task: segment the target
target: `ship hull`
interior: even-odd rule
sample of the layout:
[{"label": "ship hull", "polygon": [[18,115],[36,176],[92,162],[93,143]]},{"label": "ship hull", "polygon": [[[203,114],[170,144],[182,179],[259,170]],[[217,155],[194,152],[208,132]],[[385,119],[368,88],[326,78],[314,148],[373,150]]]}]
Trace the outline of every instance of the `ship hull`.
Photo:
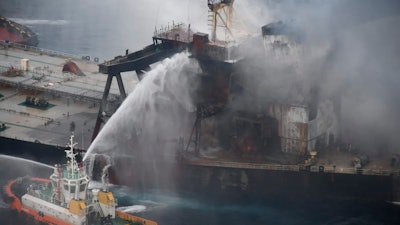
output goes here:
[{"label": "ship hull", "polygon": [[[158,188],[168,190],[188,191],[214,197],[229,198],[233,195],[239,198],[252,196],[269,199],[272,195],[277,198],[295,197],[300,198],[339,198],[369,200],[385,202],[400,202],[400,178],[395,175],[368,175],[302,171],[296,172],[284,171],[229,168],[192,165],[185,162],[147,162],[143,160],[139,161],[136,158],[122,158],[114,159],[114,164],[110,169],[110,182],[116,184],[127,185],[139,191],[151,188]],[[10,145],[10,153],[17,156],[28,156],[33,159],[49,164],[53,164],[59,161],[63,153],[57,146],[49,146],[41,144],[3,138],[1,143],[5,146]],[[242,184],[240,175],[244,172],[247,177],[247,184]],[[162,173],[157,173],[157,168],[163,168]],[[101,168],[97,168],[98,172],[101,172]],[[105,165],[99,162],[100,167]]]},{"label": "ship hull", "polygon": [[38,44],[38,38],[36,34],[35,34],[27,27],[19,24],[6,18],[0,16],[0,40],[7,43],[14,43],[33,46],[37,46]]},{"label": "ship hull", "polygon": [[59,162],[59,160],[64,158],[63,146],[56,146],[42,143],[38,142],[34,142],[19,140],[18,137],[12,138],[4,137],[0,137],[0,147],[2,151],[2,154],[10,155],[12,156],[25,158],[50,165],[54,165],[55,163]]},{"label": "ship hull", "polygon": [[248,198],[246,197],[272,199],[317,199],[355,199],[373,201],[393,201],[392,186],[392,176],[373,176],[346,174],[320,173],[316,173],[305,171],[295,172],[267,170],[236,169],[232,168],[208,168],[197,166],[188,166],[184,169],[191,175],[184,178],[186,187],[193,191],[206,195],[223,196],[223,198],[229,198],[229,196],[235,196],[238,198]]},{"label": "ship hull", "polygon": [[[277,171],[279,170],[230,168],[215,166],[205,166],[193,165],[187,162],[171,163],[155,162],[156,168],[163,168],[163,172],[157,172],[154,166],[146,167],[145,163],[126,158],[117,160],[111,169],[110,178],[114,183],[131,186],[136,190],[144,190],[154,188],[194,193],[205,198],[223,200],[263,199],[267,200],[300,199],[351,199],[364,201],[391,202],[399,201],[399,178],[395,175],[374,175],[348,174],[324,172],[302,171]],[[124,173],[116,171],[129,171]]]}]

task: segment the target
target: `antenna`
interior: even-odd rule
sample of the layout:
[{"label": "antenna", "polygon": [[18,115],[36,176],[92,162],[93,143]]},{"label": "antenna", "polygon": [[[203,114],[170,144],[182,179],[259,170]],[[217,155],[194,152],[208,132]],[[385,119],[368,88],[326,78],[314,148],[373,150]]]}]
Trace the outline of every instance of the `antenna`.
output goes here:
[{"label": "antenna", "polygon": [[75,156],[78,154],[74,153],[74,148],[77,144],[78,143],[74,143],[74,134],[72,131],[70,138],[70,143],[66,146],[70,148],[65,149],[66,157],[70,160],[68,160],[71,167],[72,171],[74,171],[78,168]]}]

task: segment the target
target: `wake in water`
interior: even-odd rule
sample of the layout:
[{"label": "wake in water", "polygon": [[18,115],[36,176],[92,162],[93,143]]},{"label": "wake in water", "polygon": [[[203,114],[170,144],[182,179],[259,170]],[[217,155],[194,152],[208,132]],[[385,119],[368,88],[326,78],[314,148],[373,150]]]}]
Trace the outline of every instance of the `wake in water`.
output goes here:
[{"label": "wake in water", "polygon": [[146,210],[146,206],[142,205],[131,205],[133,206],[118,207],[117,209],[122,211],[126,213],[137,213],[142,212]]},{"label": "wake in water", "polygon": [[24,25],[65,25],[69,23],[68,21],[64,20],[53,20],[35,19],[31,19],[13,18],[9,18],[15,22]]},{"label": "wake in water", "polygon": [[289,224],[304,225],[310,225],[323,224],[328,225],[339,224],[346,225],[355,224],[359,225],[376,224],[399,224],[398,209],[386,204],[378,204],[371,202],[364,205],[359,202],[351,200],[330,200],[298,201],[294,199],[288,199],[280,201],[274,200],[263,200],[256,198],[251,198],[230,202],[220,202],[216,199],[200,198],[197,194],[179,193],[172,194],[163,192],[151,191],[138,193],[138,192],[123,186],[114,186],[113,192],[120,201],[121,209],[129,213],[139,213],[152,218],[161,224],[171,224],[182,225],[187,224],[196,225],[207,224],[211,225],[228,224],[234,225],[251,224],[264,224],[285,225]]},{"label": "wake in water", "polygon": [[9,205],[5,203],[3,199],[0,199],[0,209],[10,208],[9,207]]}]

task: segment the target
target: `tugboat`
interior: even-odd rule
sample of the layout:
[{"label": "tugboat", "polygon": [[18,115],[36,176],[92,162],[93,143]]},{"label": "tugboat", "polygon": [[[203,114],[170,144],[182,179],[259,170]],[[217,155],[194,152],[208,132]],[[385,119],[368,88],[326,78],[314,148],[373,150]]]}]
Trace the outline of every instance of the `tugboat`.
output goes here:
[{"label": "tugboat", "polygon": [[107,169],[109,165],[103,169],[102,180],[102,189],[88,189],[89,177],[86,172],[81,159],[74,149],[74,136],[72,133],[70,141],[65,150],[67,161],[66,165],[60,165],[56,164],[53,172],[48,179],[32,177],[24,177],[15,179],[8,182],[4,189],[5,193],[5,201],[10,205],[11,209],[19,213],[18,217],[28,221],[33,221],[37,224],[60,225],[116,225],[120,224],[129,225],[138,225],[142,224],[151,225],[157,225],[156,222],[142,218],[116,210],[117,201],[114,197],[113,193],[108,190],[106,179],[107,179]]}]

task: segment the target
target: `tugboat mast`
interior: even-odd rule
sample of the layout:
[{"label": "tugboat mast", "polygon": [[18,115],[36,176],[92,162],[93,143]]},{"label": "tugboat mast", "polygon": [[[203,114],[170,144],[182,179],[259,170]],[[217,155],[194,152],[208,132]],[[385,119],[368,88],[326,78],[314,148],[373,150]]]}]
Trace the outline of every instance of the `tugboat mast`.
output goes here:
[{"label": "tugboat mast", "polygon": [[69,163],[68,163],[71,167],[72,171],[76,171],[78,168],[79,170],[78,165],[75,157],[77,154],[78,153],[74,153],[74,147],[78,144],[75,142],[74,144],[74,133],[72,133],[70,137],[70,142],[67,147],[70,147],[66,149],[65,148],[66,156],[69,160],[68,159]]}]

